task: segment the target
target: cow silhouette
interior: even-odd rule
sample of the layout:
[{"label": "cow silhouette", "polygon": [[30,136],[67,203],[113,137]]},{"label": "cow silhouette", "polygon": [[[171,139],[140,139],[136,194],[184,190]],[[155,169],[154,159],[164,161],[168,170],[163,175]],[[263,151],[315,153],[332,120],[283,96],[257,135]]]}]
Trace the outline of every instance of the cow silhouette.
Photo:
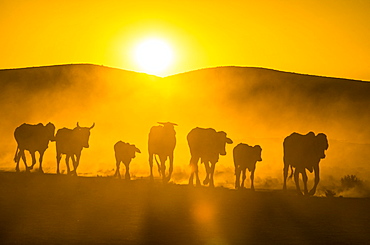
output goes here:
[{"label": "cow silhouette", "polygon": [[136,146],[122,141],[118,141],[114,146],[115,155],[116,163],[116,171],[114,176],[117,177],[121,178],[120,171],[120,165],[121,161],[124,164],[126,168],[125,179],[130,180],[130,177],[129,166],[132,159],[135,158],[135,154],[136,152],[141,153],[141,152]]},{"label": "cow silhouette", "polygon": [[[35,153],[39,151],[39,165],[40,163],[39,172],[43,173],[42,165],[43,157],[45,152],[48,147],[49,141],[54,141],[55,125],[49,122],[45,127],[42,123],[35,125],[27,124],[25,123],[16,128],[14,132],[14,136],[17,143],[17,147],[14,159],[16,163],[16,171],[19,172],[19,162],[21,157],[25,165],[26,171],[28,172],[33,168],[36,163],[36,158]],[[29,151],[31,155],[32,159],[32,164],[29,168],[26,162],[25,150]]]},{"label": "cow silhouette", "polygon": [[[174,128],[177,124],[169,122],[157,122],[162,125],[153,126],[150,130],[148,141],[149,162],[150,168],[150,177],[153,181],[153,158],[154,158],[158,166],[159,173],[162,177],[164,183],[168,182],[171,178],[173,170],[174,151],[176,144],[176,133]],[[168,158],[169,160],[169,167],[168,176],[166,176],[166,167],[165,163]],[[159,163],[156,157],[157,155],[159,158]]]},{"label": "cow silhouette", "polygon": [[[233,150],[233,158],[234,162],[236,179],[235,184],[235,189],[244,188],[244,184],[246,177],[246,169],[251,172],[250,178],[251,180],[251,190],[254,190],[254,175],[256,167],[256,161],[262,161],[261,153],[263,149],[258,145],[252,146],[247,145],[249,144],[239,143]],[[242,182],[240,185],[240,176],[242,172]]]},{"label": "cow silhouette", "polygon": [[[316,191],[317,186],[320,180],[319,171],[319,164],[320,160],[325,158],[325,150],[329,148],[327,137],[324,133],[320,133],[316,135],[312,132],[307,133],[309,134],[303,135],[297,133],[293,133],[289,136],[285,138],[283,144],[284,154],[283,158],[284,164],[283,174],[284,180],[283,189],[286,190],[286,182],[288,174],[289,166],[291,167],[292,173],[290,177],[294,174],[294,179],[297,191],[301,196],[302,194],[299,184],[299,174],[301,174],[303,179],[304,187],[304,195],[314,195]],[[311,174],[314,170],[315,178],[314,185],[312,189],[308,192],[307,186],[307,182],[308,178],[306,172],[306,168]]]},{"label": "cow silhouette", "polygon": [[[77,126],[73,129],[63,128],[58,130],[55,137],[56,141],[57,174],[60,174],[60,170],[59,167],[62,154],[66,154],[66,158],[67,174],[73,175],[77,175],[77,169],[79,165],[81,154],[83,148],[89,148],[89,143],[88,143],[90,135],[90,130],[95,126],[95,122],[91,127],[80,127],[77,121]],[[74,169],[71,172],[69,164],[69,159],[72,159]]]},{"label": "cow silhouette", "polygon": [[214,174],[215,166],[219,159],[219,155],[226,155],[226,151],[225,149],[226,143],[231,144],[234,142],[229,138],[227,138],[227,134],[222,131],[216,132],[216,130],[212,128],[200,128],[198,127],[191,130],[187,136],[187,139],[191,155],[190,163],[191,171],[189,181],[189,185],[193,185],[194,173],[196,177],[196,185],[199,186],[201,185],[199,178],[198,169],[198,164],[199,158],[203,164],[204,163],[206,171],[206,177],[202,184],[206,185],[209,184],[212,188],[214,185],[214,180],[213,176]]}]

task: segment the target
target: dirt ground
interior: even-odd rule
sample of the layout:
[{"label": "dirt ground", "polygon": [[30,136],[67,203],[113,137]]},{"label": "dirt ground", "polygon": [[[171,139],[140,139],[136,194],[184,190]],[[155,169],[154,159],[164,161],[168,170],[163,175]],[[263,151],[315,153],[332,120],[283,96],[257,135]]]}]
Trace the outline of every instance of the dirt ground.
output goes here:
[{"label": "dirt ground", "polygon": [[365,244],[370,242],[369,226],[370,222],[370,198],[345,198],[305,197],[297,196],[293,190],[286,193],[276,190],[239,191],[222,188],[193,187],[173,184],[164,185],[159,182],[151,182],[147,179],[128,181],[105,177],[74,177],[62,175],[14,173],[2,172],[0,176],[0,234],[1,244],[215,244]]}]

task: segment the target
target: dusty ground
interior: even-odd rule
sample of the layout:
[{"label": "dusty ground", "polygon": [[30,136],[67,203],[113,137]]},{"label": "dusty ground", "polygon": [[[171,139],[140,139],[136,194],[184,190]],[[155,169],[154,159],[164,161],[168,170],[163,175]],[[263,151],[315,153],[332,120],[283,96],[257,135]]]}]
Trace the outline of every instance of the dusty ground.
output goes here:
[{"label": "dusty ground", "polygon": [[260,191],[252,192],[248,190],[238,191],[221,188],[199,188],[170,184],[165,186],[158,182],[152,183],[147,180],[126,181],[110,178],[95,178],[32,174],[0,173],[0,234],[1,244],[180,244],[364,244],[370,241],[369,225],[370,221],[370,199],[308,197],[299,197],[292,192],[284,193],[280,191]]}]

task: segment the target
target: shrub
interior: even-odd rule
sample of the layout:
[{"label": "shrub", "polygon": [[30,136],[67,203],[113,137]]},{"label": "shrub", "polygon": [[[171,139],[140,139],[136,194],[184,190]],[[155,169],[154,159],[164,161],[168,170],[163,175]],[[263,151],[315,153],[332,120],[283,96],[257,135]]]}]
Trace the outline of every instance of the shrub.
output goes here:
[{"label": "shrub", "polygon": [[355,175],[347,175],[342,178],[341,179],[341,184],[344,189],[349,189],[357,187],[361,187],[363,185],[363,181],[356,177],[358,176]]},{"label": "shrub", "polygon": [[336,194],[337,193],[331,190],[326,190],[325,193],[326,197],[334,197]]}]

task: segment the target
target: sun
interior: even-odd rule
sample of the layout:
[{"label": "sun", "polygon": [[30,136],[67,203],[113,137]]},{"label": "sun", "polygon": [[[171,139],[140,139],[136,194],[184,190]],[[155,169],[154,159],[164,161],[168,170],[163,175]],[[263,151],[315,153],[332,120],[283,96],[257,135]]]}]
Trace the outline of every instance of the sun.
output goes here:
[{"label": "sun", "polygon": [[170,44],[163,39],[155,38],[149,38],[142,41],[135,47],[134,54],[134,58],[137,64],[143,72],[150,74],[159,76],[164,74],[172,64],[174,54]]}]

